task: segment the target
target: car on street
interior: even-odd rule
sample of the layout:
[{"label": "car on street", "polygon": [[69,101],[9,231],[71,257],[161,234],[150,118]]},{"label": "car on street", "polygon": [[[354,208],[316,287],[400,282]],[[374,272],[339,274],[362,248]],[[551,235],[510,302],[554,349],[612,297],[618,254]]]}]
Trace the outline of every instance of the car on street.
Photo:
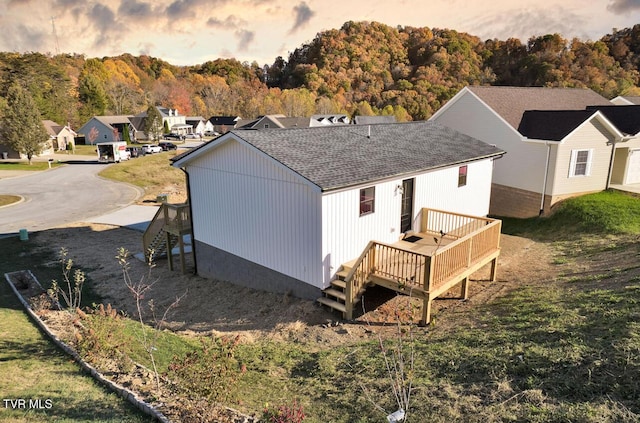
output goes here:
[{"label": "car on street", "polygon": [[140,147],[136,146],[127,146],[126,149],[129,153],[130,154],[130,158],[136,158],[140,156],[144,155]]},{"label": "car on street", "polygon": [[148,154],[159,153],[163,151],[161,147],[157,145],[150,144],[146,144],[141,147],[141,151],[145,154]]},{"label": "car on street", "polygon": [[163,141],[164,142],[159,142],[158,145],[164,151],[176,150],[177,149],[177,145],[171,142]]},{"label": "car on street", "polygon": [[178,134],[170,133],[164,135],[164,139],[167,140],[173,139],[178,140],[182,140],[183,138],[183,136]]},{"label": "car on street", "polygon": [[193,133],[190,133],[183,136],[187,139],[198,139],[201,137],[197,134]]}]

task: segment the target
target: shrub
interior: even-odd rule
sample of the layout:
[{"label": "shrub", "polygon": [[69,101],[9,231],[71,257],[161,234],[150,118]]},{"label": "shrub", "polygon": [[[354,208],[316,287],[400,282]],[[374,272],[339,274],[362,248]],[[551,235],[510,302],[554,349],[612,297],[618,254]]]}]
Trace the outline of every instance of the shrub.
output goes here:
[{"label": "shrub", "polygon": [[298,404],[295,399],[291,405],[285,404],[275,408],[271,407],[267,404],[263,411],[262,420],[271,423],[299,423],[304,420],[305,416],[302,406]]},{"label": "shrub", "polygon": [[180,389],[191,395],[197,395],[210,401],[223,401],[229,399],[231,393],[231,389],[236,383],[241,374],[238,363],[234,357],[234,350],[239,342],[239,336],[234,337],[206,338],[201,339],[201,348],[190,352],[181,357],[174,357],[169,366],[167,377],[175,383]]}]

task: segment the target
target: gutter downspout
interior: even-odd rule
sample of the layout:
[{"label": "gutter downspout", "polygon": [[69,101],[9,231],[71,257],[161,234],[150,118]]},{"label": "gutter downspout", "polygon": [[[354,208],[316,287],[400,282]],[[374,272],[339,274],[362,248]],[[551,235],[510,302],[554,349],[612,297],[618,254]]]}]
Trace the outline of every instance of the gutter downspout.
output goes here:
[{"label": "gutter downspout", "polygon": [[[610,161],[608,171],[608,173],[606,185],[606,190],[610,189],[610,185],[612,174],[615,151],[616,141],[618,141],[619,140],[615,137],[614,136],[612,143],[612,148],[610,157]],[[623,137],[622,139],[621,137],[620,141],[624,141]]]},{"label": "gutter downspout", "polygon": [[193,257],[194,265],[194,274],[198,274],[197,268],[196,249],[194,234],[193,213],[192,209],[191,196],[190,176],[184,167],[179,168],[185,173],[186,180],[188,201],[189,207],[190,222],[191,236],[191,248]]},{"label": "gutter downspout", "polygon": [[544,142],[547,147],[547,155],[545,164],[545,168],[543,184],[539,214],[540,217],[543,214],[544,210],[544,204],[546,192],[548,177],[548,173],[550,158],[550,150],[551,144],[548,142]]}]

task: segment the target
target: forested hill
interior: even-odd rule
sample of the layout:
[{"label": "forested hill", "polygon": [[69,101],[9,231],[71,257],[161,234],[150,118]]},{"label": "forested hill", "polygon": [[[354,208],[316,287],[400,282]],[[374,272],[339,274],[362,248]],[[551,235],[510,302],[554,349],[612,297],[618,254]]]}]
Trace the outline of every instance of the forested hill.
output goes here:
[{"label": "forested hill", "polygon": [[117,57],[87,58],[82,55],[47,56],[37,53],[0,53],[0,103],[13,79],[21,80],[33,96],[44,118],[78,127],[93,115],[134,114],[145,110],[149,102],[178,109],[181,114],[208,117],[215,115],[236,115],[249,118],[265,114],[282,113],[291,116],[307,116],[315,113],[394,114],[399,120],[426,119],[464,86],[472,84],[524,86],[588,87],[610,99],[618,95],[640,95],[640,24],[628,29],[617,30],[597,41],[568,40],[557,34],[533,37],[524,43],[516,39],[484,41],[472,35],[451,30],[408,27],[391,27],[377,22],[347,22],[341,28],[318,33],[314,39],[298,48],[287,58],[277,57],[272,65],[242,63],[234,59],[219,59],[194,66],[178,67],[157,58],[125,54]]}]

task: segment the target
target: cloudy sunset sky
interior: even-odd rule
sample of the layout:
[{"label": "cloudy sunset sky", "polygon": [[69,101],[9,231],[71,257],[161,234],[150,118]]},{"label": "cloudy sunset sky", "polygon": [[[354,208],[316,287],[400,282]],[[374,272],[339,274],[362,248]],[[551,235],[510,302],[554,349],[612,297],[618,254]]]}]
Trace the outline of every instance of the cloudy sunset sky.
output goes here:
[{"label": "cloudy sunset sky", "polygon": [[0,51],[59,53],[81,53],[88,57],[114,56],[124,53],[157,57],[175,65],[194,65],[221,57],[271,65],[277,56],[288,57],[288,53],[314,38],[318,32],[341,27],[345,21],[376,21],[391,25],[452,29],[478,36],[483,39],[516,37],[525,42],[531,36],[558,33],[569,39],[595,40],[611,32],[613,28],[627,28],[640,23],[640,0],[494,0],[490,2],[477,0],[401,0],[393,2],[386,0],[303,0],[288,1],[280,0],[121,0],[0,0]]}]

